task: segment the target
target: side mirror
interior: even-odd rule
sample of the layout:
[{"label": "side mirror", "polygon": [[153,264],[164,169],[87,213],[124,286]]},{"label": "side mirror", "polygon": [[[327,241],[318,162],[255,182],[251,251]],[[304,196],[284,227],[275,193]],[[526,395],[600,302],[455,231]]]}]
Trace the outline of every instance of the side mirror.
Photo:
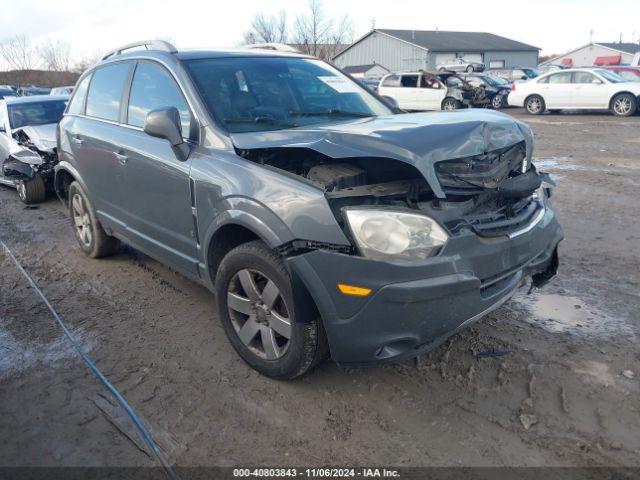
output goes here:
[{"label": "side mirror", "polygon": [[399,105],[396,99],[392,97],[388,96],[381,96],[382,100],[390,107],[395,110],[399,110]]},{"label": "side mirror", "polygon": [[174,107],[163,107],[148,112],[143,129],[145,133],[151,136],[167,140],[170,144],[178,160],[183,161],[187,159],[190,150],[188,145],[183,141],[180,115],[178,109]]}]

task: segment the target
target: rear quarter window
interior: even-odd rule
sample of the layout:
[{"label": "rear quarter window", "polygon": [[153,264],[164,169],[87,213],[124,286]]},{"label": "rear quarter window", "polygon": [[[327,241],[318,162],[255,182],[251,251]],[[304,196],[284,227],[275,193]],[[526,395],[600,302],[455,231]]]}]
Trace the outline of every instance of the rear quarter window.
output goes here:
[{"label": "rear quarter window", "polygon": [[388,75],[382,82],[382,86],[385,87],[398,87],[400,84],[400,77],[396,75]]},{"label": "rear quarter window", "polygon": [[89,74],[80,82],[75,90],[67,111],[68,114],[82,114],[83,112],[84,102],[91,77],[91,74]]},{"label": "rear quarter window", "polygon": [[89,88],[86,104],[86,115],[89,116],[112,121],[118,121],[122,95],[126,79],[128,75],[130,67],[130,63],[117,63],[98,68],[93,73]]}]

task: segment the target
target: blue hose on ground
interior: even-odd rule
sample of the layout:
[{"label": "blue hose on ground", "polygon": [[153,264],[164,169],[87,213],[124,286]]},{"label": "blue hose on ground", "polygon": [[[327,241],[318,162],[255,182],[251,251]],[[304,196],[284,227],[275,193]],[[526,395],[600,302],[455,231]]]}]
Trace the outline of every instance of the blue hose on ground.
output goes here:
[{"label": "blue hose on ground", "polygon": [[145,442],[151,449],[164,469],[168,477],[173,480],[177,480],[177,476],[164,456],[131,407],[117,390],[106,378],[84,351],[54,308],[40,289],[6,245],[5,243],[0,240],[0,244],[3,249],[16,265],[19,270],[42,300],[62,329],[65,335],[70,341],[76,350],[81,356],[90,369],[100,380],[113,395],[131,419],[140,432]]}]

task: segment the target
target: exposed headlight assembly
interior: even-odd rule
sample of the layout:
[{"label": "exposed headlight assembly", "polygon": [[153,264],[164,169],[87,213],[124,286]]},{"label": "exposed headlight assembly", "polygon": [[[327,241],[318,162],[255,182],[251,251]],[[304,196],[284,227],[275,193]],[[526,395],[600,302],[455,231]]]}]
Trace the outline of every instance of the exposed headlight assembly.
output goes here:
[{"label": "exposed headlight assembly", "polygon": [[426,216],[417,214],[384,210],[368,209],[345,209],[344,213],[353,237],[361,254],[366,257],[379,260],[421,260],[436,255],[447,241],[448,235],[435,221]]}]

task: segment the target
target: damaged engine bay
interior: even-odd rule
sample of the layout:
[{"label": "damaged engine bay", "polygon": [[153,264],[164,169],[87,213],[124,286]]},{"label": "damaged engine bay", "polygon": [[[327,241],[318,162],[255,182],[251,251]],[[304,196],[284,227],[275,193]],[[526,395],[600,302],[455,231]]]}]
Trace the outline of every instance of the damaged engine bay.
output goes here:
[{"label": "damaged engine bay", "polygon": [[21,175],[31,178],[37,174],[41,175],[46,181],[51,179],[57,162],[57,156],[55,143],[55,139],[49,141],[41,137],[36,127],[25,127],[14,130],[11,135],[19,148],[12,151],[8,160],[4,162],[3,169],[4,176]]},{"label": "damaged engine bay", "polygon": [[418,210],[435,219],[453,235],[469,228],[481,236],[492,237],[504,235],[529,223],[540,208],[537,193],[544,181],[550,182],[545,174],[538,174],[534,166],[526,160],[526,142],[522,141],[514,145],[474,156],[435,162],[435,174],[444,194],[444,198],[439,198],[419,171],[411,165],[389,158],[341,158],[336,160],[312,149],[291,147],[238,150],[238,154],[246,159],[300,176],[322,189],[336,218],[343,225],[342,208],[354,206],[371,206]]}]

